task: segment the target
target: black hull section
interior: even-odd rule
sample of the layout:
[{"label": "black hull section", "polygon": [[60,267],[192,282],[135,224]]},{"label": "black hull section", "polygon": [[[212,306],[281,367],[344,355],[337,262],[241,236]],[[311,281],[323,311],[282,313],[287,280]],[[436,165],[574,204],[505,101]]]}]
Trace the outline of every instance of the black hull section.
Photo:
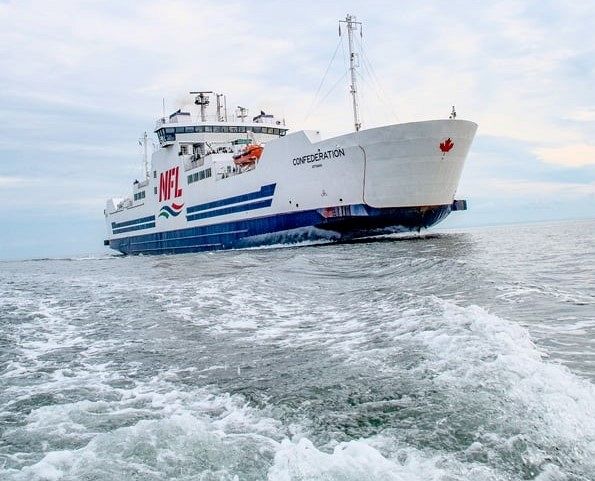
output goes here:
[{"label": "black hull section", "polygon": [[406,232],[417,231],[433,226],[445,218],[452,210],[450,206],[409,207],[403,208],[387,208],[379,209],[366,206],[367,216],[349,216],[328,219],[317,226],[322,229],[334,231],[341,234],[341,238],[356,238],[398,232]]}]

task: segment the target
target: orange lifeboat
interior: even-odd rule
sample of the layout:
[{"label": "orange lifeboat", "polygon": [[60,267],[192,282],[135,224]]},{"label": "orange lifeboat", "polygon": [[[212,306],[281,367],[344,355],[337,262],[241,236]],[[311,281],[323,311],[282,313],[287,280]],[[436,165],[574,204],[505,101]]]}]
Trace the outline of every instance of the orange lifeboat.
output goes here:
[{"label": "orange lifeboat", "polygon": [[242,149],[239,153],[233,156],[234,162],[237,165],[242,166],[254,164],[261,156],[264,149],[263,146],[255,144],[249,144]]}]

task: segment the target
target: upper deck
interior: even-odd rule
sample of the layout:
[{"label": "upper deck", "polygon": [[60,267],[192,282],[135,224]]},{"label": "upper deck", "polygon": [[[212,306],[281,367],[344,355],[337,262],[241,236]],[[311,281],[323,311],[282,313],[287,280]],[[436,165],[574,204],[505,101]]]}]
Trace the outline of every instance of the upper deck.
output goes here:
[{"label": "upper deck", "polygon": [[251,119],[247,119],[247,109],[241,107],[228,118],[227,111],[218,102],[216,115],[207,115],[206,109],[209,102],[207,97],[198,95],[195,102],[200,107],[200,111],[191,105],[179,109],[167,117],[163,117],[157,120],[155,130],[161,147],[166,147],[176,142],[200,142],[227,143],[237,139],[238,135],[242,137],[252,136],[260,142],[265,142],[285,135],[288,129],[284,121],[262,111]]},{"label": "upper deck", "polygon": [[213,122],[188,119],[181,123],[173,125],[171,122],[165,122],[157,126],[155,131],[158,137],[161,146],[165,147],[172,144],[177,141],[184,141],[188,142],[197,141],[229,142],[236,139],[238,135],[245,136],[249,133],[264,135],[263,141],[270,140],[273,138],[284,136],[288,129],[283,126],[271,126],[251,123]]}]

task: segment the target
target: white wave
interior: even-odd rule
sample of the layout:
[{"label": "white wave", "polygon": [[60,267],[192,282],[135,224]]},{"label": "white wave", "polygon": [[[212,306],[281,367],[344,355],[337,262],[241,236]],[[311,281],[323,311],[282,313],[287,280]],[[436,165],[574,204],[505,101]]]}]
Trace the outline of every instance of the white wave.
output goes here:
[{"label": "white wave", "polygon": [[203,389],[180,390],[168,380],[177,377],[172,370],[130,390],[120,390],[121,397],[108,401],[84,401],[40,407],[30,415],[23,434],[35,439],[45,430],[50,430],[44,437],[55,436],[65,443],[77,434],[83,447],[48,451],[42,458],[19,469],[7,469],[0,472],[6,481],[51,481],[88,479],[116,480],[136,478],[147,480],[175,479],[180,480],[264,480],[276,481],[303,480],[395,480],[404,481],[473,479],[479,481],[495,481],[501,479],[501,474],[491,468],[476,463],[457,460],[455,455],[425,453],[411,447],[395,445],[394,440],[382,437],[346,442],[324,450],[305,437],[298,435],[292,439],[287,437],[294,428],[282,424],[263,411],[251,408],[242,397],[211,393]]},{"label": "white wave", "polygon": [[[153,260],[158,275],[135,282],[120,278],[96,295],[93,275],[71,282],[76,287],[61,298],[38,301],[19,297],[2,303],[23,318],[10,339],[17,354],[1,374],[10,387],[5,393],[12,399],[4,407],[10,411],[17,403],[26,404],[21,422],[4,430],[3,437],[18,446],[32,446],[31,451],[12,454],[7,467],[0,468],[0,479],[19,480],[130,479],[267,479],[274,481],[301,479],[493,480],[532,477],[539,480],[588,479],[595,471],[595,394],[593,385],[551,361],[536,347],[526,329],[475,306],[465,307],[417,292],[394,293],[394,285],[376,282],[375,288],[391,287],[381,295],[364,289],[356,275],[339,264],[325,267],[329,280],[314,275],[321,259],[294,253],[273,253],[281,267],[281,276],[266,277],[266,267],[254,270],[245,265],[259,265],[263,259],[253,251],[217,261],[225,263],[222,276],[203,276],[190,257],[180,264]],[[93,336],[94,318],[100,311],[116,323],[130,306],[113,307],[118,297],[150,299],[150,308],[168,315],[168,321],[198,333],[235,334],[241,341],[288,348],[288,353],[314,347],[325,356],[336,356],[338,367],[347,372],[365,368],[404,385],[414,383],[417,396],[361,403],[364,409],[415,409],[417,426],[411,424],[385,429],[382,436],[322,445],[307,425],[285,425],[271,407],[259,409],[249,406],[244,398],[181,383],[182,370],[163,371],[150,380],[135,379],[136,367],[131,364],[111,364],[101,355],[125,348],[127,341]],[[139,309],[121,320],[132,331],[143,328],[143,312]],[[420,447],[419,438],[445,440],[446,448]],[[66,366],[49,360],[64,350],[75,352]],[[204,366],[203,373],[228,368],[217,359],[211,366]],[[30,400],[36,396],[56,397],[40,407]],[[388,280],[396,273],[391,265],[379,273]],[[88,286],[81,295],[76,292],[77,282]],[[168,274],[186,268],[192,275]],[[155,316],[146,324],[158,329]],[[330,282],[337,286],[325,293]],[[404,353],[411,362],[401,363]],[[77,390],[74,402],[68,395]],[[424,262],[421,257],[406,262]]]},{"label": "white wave", "polygon": [[61,449],[49,451],[38,461],[21,467],[1,470],[3,480],[68,480],[92,478],[101,479],[129,479],[136,476],[145,479],[232,479],[239,473],[252,473],[251,479],[262,479],[284,434],[283,426],[277,421],[249,407],[242,397],[211,393],[203,388],[179,391],[178,386],[165,379],[177,376],[175,372],[169,372],[129,389],[112,389],[113,395],[104,392],[104,397],[113,400],[85,401],[44,406],[32,411],[24,427],[9,430],[4,434],[25,441],[55,444],[82,446],[78,448]]},{"label": "white wave", "polygon": [[[204,296],[216,305],[227,304],[217,319],[219,325],[209,327],[224,332],[244,330],[244,338],[287,347],[310,346],[324,347],[329,355],[348,356],[347,361],[355,366],[368,366],[379,372],[425,383],[443,399],[444,413],[435,413],[436,431],[461,429],[481,446],[481,453],[468,452],[468,456],[512,464],[511,470],[525,469],[547,479],[546,473],[560,469],[564,476],[572,472],[595,473],[595,388],[590,382],[577,376],[565,367],[552,361],[535,345],[526,329],[518,324],[498,317],[477,306],[462,307],[435,297],[412,297],[399,305],[386,296],[374,302],[368,317],[361,302],[355,311],[347,309],[328,309],[325,304],[301,303],[300,292],[276,292],[275,303],[251,294],[250,286],[238,285],[233,291],[222,294],[215,282]],[[404,368],[396,359],[406,351],[419,352],[419,358],[413,368]],[[392,433],[396,440],[407,438],[407,431]],[[312,451],[301,446],[290,448],[309,455]],[[381,345],[372,340],[384,339]]]},{"label": "white wave", "polygon": [[241,241],[242,247],[262,249],[262,243],[267,243],[269,248],[275,248],[292,246],[297,247],[311,246],[328,243],[340,239],[340,233],[314,227],[302,227],[288,230],[278,233],[257,235],[246,238]]},{"label": "white wave", "polygon": [[494,386],[506,399],[508,405],[515,406],[519,414],[536,422],[541,432],[546,434],[548,442],[580,444],[587,446],[595,442],[595,387],[588,381],[577,377],[564,366],[544,360],[543,354],[534,344],[525,328],[497,317],[476,306],[461,308],[452,303],[442,301],[444,317],[448,323],[448,332],[425,331],[419,336],[437,355],[433,364],[439,371],[438,381],[463,389]]},{"label": "white wave", "polygon": [[268,473],[268,481],[342,480],[399,481],[436,481],[457,480],[494,481],[502,479],[502,474],[487,467],[472,463],[461,463],[451,455],[426,455],[415,449],[403,448],[393,457],[384,456],[373,444],[378,443],[377,439],[351,441],[339,444],[329,453],[319,450],[308,439],[302,438],[296,441],[284,440],[276,452],[274,462]]},{"label": "white wave", "polygon": [[[393,333],[395,344],[406,343],[423,345],[423,359],[409,375],[431,379],[431,389],[442,395],[444,410],[442,424],[449,429],[467,430],[469,435],[482,443],[487,457],[494,459],[517,459],[536,475],[553,460],[563,466],[572,466],[568,472],[595,473],[595,387],[587,380],[578,377],[564,366],[548,361],[532,341],[527,330],[519,325],[490,314],[478,306],[460,307],[451,302],[433,298],[427,304],[414,308],[381,327]],[[377,369],[403,376],[402,368],[392,360],[399,347],[388,347],[383,350],[375,350],[371,358],[365,351],[352,353],[351,362],[370,363]]]},{"label": "white wave", "polygon": [[554,285],[531,283],[517,281],[501,285],[497,285],[496,289],[502,292],[496,298],[510,302],[520,302],[527,299],[534,300],[536,296],[541,296],[563,302],[573,303],[579,305],[595,305],[595,296],[579,289],[568,290]]}]

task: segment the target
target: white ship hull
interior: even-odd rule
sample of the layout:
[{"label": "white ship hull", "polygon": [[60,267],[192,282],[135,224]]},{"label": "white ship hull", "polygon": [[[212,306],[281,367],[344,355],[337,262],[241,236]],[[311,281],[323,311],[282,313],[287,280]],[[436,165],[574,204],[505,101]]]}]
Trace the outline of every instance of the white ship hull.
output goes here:
[{"label": "white ship hull", "polygon": [[181,134],[169,148],[161,149],[153,157],[153,174],[142,186],[144,198],[124,207],[109,200],[106,215],[109,246],[125,254],[150,254],[190,252],[322,239],[342,240],[394,232],[405,232],[430,227],[444,218],[455,208],[454,198],[465,160],[477,128],[475,123],[462,120],[434,120],[379,127],[320,141],[317,132],[299,132],[268,141],[255,168],[237,175],[216,172],[218,165],[229,163],[230,153],[214,153],[208,157],[212,175],[197,182],[188,182],[197,170],[173,149],[186,134]]}]

